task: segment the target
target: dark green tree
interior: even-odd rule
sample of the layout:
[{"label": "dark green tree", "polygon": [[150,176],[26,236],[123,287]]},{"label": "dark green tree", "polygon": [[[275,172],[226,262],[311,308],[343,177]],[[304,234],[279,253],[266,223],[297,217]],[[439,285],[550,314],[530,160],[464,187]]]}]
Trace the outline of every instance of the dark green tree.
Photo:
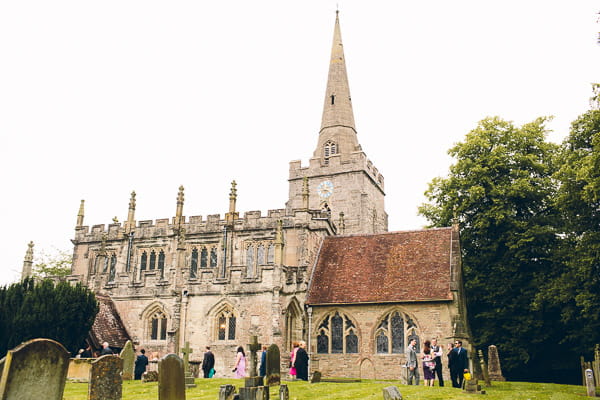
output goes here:
[{"label": "dark green tree", "polygon": [[420,213],[430,221],[432,226],[449,226],[455,217],[460,225],[464,275],[469,321],[474,337],[474,345],[480,349],[494,343],[501,350],[504,373],[510,378],[535,379],[547,372],[549,357],[556,357],[545,345],[556,339],[552,312],[542,307],[536,308],[534,300],[546,273],[555,269],[552,256],[557,239],[553,226],[555,215],[551,206],[555,187],[552,177],[557,146],[546,141],[546,118],[541,118],[520,127],[496,117],[482,120],[475,129],[468,133],[464,141],[454,146],[448,153],[455,159],[448,177],[433,179],[426,194],[429,203],[420,207]]},{"label": "dark green tree", "polygon": [[93,292],[79,284],[73,286],[65,282],[55,284],[48,279],[35,284],[32,278],[24,281],[0,288],[0,357],[5,355],[7,351],[24,341],[36,338],[51,338],[61,343],[72,352],[77,351],[91,328],[98,310],[98,305]]}]

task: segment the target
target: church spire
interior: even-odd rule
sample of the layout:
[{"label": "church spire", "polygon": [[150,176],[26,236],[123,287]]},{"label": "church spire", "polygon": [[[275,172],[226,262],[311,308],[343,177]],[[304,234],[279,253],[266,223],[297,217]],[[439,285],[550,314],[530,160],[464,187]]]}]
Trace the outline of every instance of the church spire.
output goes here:
[{"label": "church spire", "polygon": [[[345,154],[360,150],[357,138],[347,73],[339,20],[339,12],[336,10],[336,16],[327,85],[326,89],[318,147],[315,151],[314,156],[327,158],[331,155],[340,153]],[[329,146],[326,151],[324,147],[333,144],[333,151]]]}]

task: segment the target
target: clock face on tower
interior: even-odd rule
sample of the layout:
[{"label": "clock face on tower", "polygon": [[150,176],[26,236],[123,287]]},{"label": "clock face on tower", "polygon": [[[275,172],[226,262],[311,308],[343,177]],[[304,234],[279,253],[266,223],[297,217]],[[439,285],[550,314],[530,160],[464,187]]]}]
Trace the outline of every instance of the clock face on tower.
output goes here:
[{"label": "clock face on tower", "polygon": [[317,188],[317,192],[320,197],[325,199],[331,196],[333,193],[334,186],[333,185],[330,181],[324,181],[319,184]]}]

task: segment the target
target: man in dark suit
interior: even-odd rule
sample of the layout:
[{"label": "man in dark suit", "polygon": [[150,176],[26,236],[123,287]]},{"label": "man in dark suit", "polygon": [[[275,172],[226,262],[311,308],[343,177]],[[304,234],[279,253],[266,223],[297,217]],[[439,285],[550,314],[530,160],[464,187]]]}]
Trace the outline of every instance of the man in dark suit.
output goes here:
[{"label": "man in dark suit", "polygon": [[146,370],[146,368],[148,364],[148,359],[145,355],[145,350],[141,348],[141,354],[137,356],[135,363],[134,375],[134,379],[136,380],[140,380],[143,374]]},{"label": "man in dark suit", "polygon": [[209,378],[210,376],[210,372],[214,367],[215,361],[214,354],[210,351],[210,347],[206,345],[206,351],[204,354],[202,365],[203,374],[204,378]]},{"label": "man in dark suit", "polygon": [[464,377],[464,373],[468,372],[468,357],[467,350],[462,347],[462,341],[456,339],[454,350],[453,348],[451,357],[452,361],[450,368],[451,378],[453,387],[457,388],[461,388],[463,383]]}]

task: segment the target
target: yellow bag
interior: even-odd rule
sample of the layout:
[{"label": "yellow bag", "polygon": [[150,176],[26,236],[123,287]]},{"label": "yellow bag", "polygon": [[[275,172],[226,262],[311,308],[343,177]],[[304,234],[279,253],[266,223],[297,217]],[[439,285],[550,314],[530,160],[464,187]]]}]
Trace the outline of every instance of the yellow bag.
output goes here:
[{"label": "yellow bag", "polygon": [[464,375],[464,379],[467,380],[471,380],[471,374],[469,372],[465,372]]}]

